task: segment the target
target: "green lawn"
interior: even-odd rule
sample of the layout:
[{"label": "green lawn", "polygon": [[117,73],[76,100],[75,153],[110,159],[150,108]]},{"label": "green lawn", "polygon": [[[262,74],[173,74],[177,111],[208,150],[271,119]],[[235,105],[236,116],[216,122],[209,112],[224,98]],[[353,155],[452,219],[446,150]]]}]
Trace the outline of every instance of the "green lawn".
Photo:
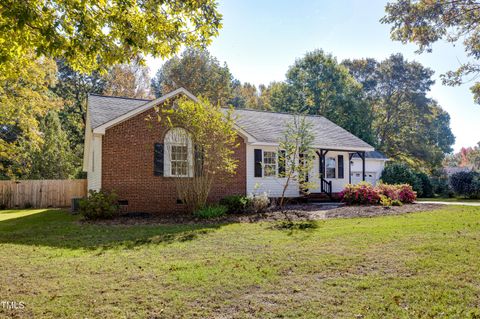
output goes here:
[{"label": "green lawn", "polygon": [[330,220],[317,222],[318,228],[292,231],[275,229],[270,223],[246,224],[171,226],[104,226],[80,224],[77,217],[59,210],[0,211],[0,301],[23,301],[26,306],[24,310],[7,310],[0,308],[0,315],[22,318],[171,318],[179,317],[218,318],[258,317],[263,318],[293,317],[364,318],[480,318],[480,207],[449,206],[437,211],[386,217]]}]

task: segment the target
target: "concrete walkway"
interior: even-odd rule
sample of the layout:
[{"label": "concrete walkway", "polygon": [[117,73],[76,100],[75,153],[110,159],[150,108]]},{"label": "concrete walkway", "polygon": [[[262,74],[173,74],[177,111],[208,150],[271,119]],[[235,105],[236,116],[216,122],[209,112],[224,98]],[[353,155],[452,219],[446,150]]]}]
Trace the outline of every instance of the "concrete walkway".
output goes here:
[{"label": "concrete walkway", "polygon": [[480,202],[456,202],[438,201],[418,201],[415,203],[422,204],[437,204],[452,205],[456,205],[473,206],[480,206]]}]

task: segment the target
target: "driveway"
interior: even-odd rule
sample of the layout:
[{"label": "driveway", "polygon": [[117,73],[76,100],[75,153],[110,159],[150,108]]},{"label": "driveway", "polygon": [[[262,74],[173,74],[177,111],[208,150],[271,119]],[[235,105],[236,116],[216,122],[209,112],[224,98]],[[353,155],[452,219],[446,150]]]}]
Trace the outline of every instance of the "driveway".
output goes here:
[{"label": "driveway", "polygon": [[480,206],[480,202],[456,202],[438,201],[418,201],[415,203],[422,204],[433,204],[452,205],[456,205],[473,206]]}]

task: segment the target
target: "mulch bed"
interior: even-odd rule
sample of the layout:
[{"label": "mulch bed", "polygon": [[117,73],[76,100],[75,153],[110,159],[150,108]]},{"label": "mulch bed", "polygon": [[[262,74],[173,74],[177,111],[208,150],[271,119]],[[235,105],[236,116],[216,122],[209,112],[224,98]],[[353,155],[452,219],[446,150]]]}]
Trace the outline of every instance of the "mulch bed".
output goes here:
[{"label": "mulch bed", "polygon": [[188,214],[182,214],[160,215],[144,213],[128,213],[112,220],[98,221],[82,221],[82,223],[89,223],[113,225],[129,225],[172,224],[203,224],[236,223],[241,222],[245,223],[258,222],[281,221],[306,221],[321,220],[335,218],[344,218],[371,217],[389,215],[395,215],[439,209],[445,206],[441,204],[412,204],[400,206],[385,207],[379,206],[344,206],[338,207],[333,205],[307,204],[287,205],[284,211],[272,209],[264,213],[258,214],[243,214],[227,215],[222,217],[211,219],[200,219]]}]

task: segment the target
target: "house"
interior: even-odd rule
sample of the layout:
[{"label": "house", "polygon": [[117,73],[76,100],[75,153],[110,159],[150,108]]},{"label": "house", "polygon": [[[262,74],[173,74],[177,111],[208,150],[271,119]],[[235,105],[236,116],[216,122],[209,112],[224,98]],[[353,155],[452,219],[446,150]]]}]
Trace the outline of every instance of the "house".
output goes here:
[{"label": "house", "polygon": [[[88,103],[83,170],[87,172],[88,190],[114,190],[130,211],[159,212],[170,212],[182,209],[181,201],[177,198],[174,177],[180,176],[187,177],[192,175],[193,148],[190,142],[175,139],[182,128],[169,129],[159,123],[155,125],[147,125],[146,118],[156,115],[154,107],[166,103],[173,104],[172,100],[181,95],[196,99],[191,93],[181,88],[154,100],[144,100],[95,95],[89,95]],[[280,197],[285,180],[278,177],[278,160],[277,155],[278,141],[282,138],[286,124],[293,118],[291,114],[269,112],[241,109],[235,110],[237,137],[240,146],[234,150],[234,156],[238,161],[238,166],[235,176],[220,176],[212,188],[209,200],[216,201],[227,195],[267,192],[270,197]],[[309,116],[315,137],[314,142],[316,153],[314,168],[309,175],[310,181],[317,182],[319,186],[309,192],[327,194],[331,196],[341,191],[351,180],[351,174],[360,172],[362,180],[369,171],[374,173],[377,180],[384,166],[375,167],[378,159],[367,157],[374,151],[373,147],[322,116]],[[298,185],[292,183],[285,194],[289,197],[301,196]],[[358,180],[358,175],[353,175],[354,181]]]}]

